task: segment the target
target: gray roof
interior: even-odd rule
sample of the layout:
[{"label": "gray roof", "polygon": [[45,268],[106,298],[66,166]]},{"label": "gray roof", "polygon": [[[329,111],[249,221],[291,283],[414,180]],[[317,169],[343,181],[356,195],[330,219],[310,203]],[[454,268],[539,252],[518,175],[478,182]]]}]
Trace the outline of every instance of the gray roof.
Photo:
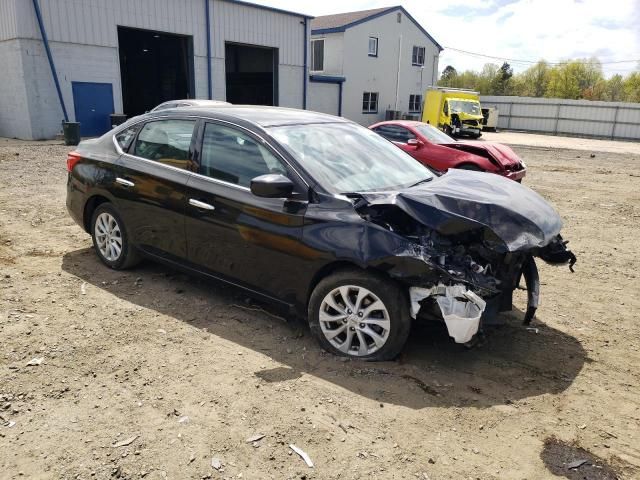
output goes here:
[{"label": "gray roof", "polygon": [[381,8],[373,9],[351,12],[315,17],[311,22],[311,26],[312,30],[334,28],[339,28],[366,18],[373,15],[395,8],[396,7],[385,7]]},{"label": "gray roof", "polygon": [[311,31],[312,35],[342,32],[349,28],[390,13],[395,11],[402,12],[409,20],[413,22],[420,31],[435,44],[438,49],[442,52],[443,48],[402,6],[391,6],[375,9],[366,10],[316,17],[311,22]]},{"label": "gray roof", "polygon": [[147,115],[180,115],[191,116],[195,115],[230,120],[239,120],[258,125],[264,128],[289,125],[332,123],[352,123],[344,118],[311,111],[280,107],[245,105],[236,105],[228,104],[215,106],[181,108],[162,110],[157,112],[153,112]]}]

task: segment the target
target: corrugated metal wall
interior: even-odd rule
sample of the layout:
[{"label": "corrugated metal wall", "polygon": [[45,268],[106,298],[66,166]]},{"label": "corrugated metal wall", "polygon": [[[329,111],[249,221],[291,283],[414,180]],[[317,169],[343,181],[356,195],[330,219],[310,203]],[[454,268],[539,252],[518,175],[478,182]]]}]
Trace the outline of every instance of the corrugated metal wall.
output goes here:
[{"label": "corrugated metal wall", "polygon": [[223,1],[215,1],[212,11],[212,19],[213,29],[212,33],[213,51],[213,57],[224,58],[225,54],[225,41],[259,45],[279,48],[279,63],[285,65],[303,66],[304,62],[304,27],[301,22],[303,18],[255,8],[247,8],[246,5]]},{"label": "corrugated metal wall", "polygon": [[[204,2],[199,0],[39,0],[49,41],[111,47],[118,47],[117,25],[194,36],[194,52],[196,56],[206,56]],[[224,41],[230,41],[280,48],[280,64],[303,66],[303,40],[304,30],[301,17],[222,0],[210,0],[212,32],[213,57],[224,58]],[[41,39],[30,1],[3,0],[0,4],[0,40],[6,31],[6,38],[15,38],[15,6],[20,10],[17,16],[19,38]]]},{"label": "corrugated metal wall", "polygon": [[[208,93],[205,4],[204,0],[38,0],[60,81],[63,98],[71,119],[75,119],[71,81],[100,82],[113,84],[115,111],[122,111],[117,27],[122,26],[191,36],[193,40],[195,92],[196,98],[206,98]],[[264,8],[232,0],[208,0],[211,17],[211,27],[213,98],[222,100],[226,99],[225,56],[225,41],[275,48],[278,50],[278,74],[279,104],[286,107],[303,108],[304,52],[306,43],[303,16]],[[44,51],[32,0],[0,0],[0,39],[5,57],[12,67],[6,85],[22,84],[26,90],[25,97],[3,95],[0,99],[0,110],[13,112],[22,109],[30,128],[21,128],[19,132],[4,128],[0,117],[0,135],[10,135],[22,138],[50,138],[59,131],[62,115]]]},{"label": "corrugated metal wall", "polygon": [[0,41],[16,38],[17,34],[17,26],[16,3],[17,0],[0,0]]},{"label": "corrugated metal wall", "polygon": [[508,96],[480,96],[481,103],[485,106],[496,106],[499,110],[498,128],[557,134],[575,135],[591,137],[631,140],[640,140],[640,104],[635,103],[613,102]]}]

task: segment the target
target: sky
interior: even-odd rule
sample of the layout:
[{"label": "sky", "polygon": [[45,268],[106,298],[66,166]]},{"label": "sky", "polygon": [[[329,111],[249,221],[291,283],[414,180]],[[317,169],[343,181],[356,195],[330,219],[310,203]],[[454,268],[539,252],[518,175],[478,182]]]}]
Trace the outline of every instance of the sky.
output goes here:
[{"label": "sky", "polygon": [[[542,58],[550,62],[559,62],[573,58],[598,57],[603,63],[603,69],[606,77],[619,73],[624,75],[640,68],[640,0],[389,0],[251,0],[256,3],[316,16],[390,6],[401,4],[445,49],[441,54],[439,65],[440,70],[451,64],[459,71],[467,69],[480,70],[485,63],[501,64],[503,60],[525,60],[534,62]],[[517,73],[531,65],[526,62],[509,62]],[[451,49],[462,50],[500,58],[492,59],[458,52]]]}]

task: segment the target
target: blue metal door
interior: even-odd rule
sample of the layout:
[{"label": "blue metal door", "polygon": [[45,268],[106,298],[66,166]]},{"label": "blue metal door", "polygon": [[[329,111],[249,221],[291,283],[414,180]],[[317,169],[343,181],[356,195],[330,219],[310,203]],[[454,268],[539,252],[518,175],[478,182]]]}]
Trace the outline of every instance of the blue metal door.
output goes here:
[{"label": "blue metal door", "polygon": [[114,113],[113,93],[112,84],[108,83],[78,82],[72,82],[72,89],[76,122],[80,122],[80,128],[81,136],[85,137],[90,136],[99,136],[111,129],[110,114]]}]

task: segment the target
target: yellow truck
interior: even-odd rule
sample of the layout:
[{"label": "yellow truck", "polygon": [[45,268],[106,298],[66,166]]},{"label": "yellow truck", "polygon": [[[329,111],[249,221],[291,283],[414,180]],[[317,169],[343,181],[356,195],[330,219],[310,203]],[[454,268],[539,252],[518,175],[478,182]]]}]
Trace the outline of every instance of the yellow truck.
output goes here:
[{"label": "yellow truck", "polygon": [[429,87],[425,93],[422,121],[430,124],[442,130],[450,136],[457,136],[468,135],[474,138],[479,138],[482,134],[482,125],[483,117],[478,93],[470,90],[438,87]]}]

